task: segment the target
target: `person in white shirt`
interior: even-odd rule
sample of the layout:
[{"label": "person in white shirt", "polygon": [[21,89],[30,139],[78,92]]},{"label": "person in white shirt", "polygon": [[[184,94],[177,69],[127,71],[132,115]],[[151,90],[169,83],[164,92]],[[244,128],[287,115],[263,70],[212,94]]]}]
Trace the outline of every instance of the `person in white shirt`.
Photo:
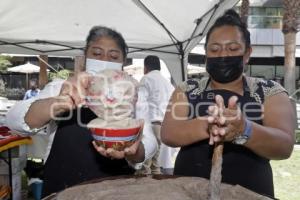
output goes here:
[{"label": "person in white shirt", "polygon": [[138,110],[145,110],[145,112],[139,112],[144,114],[143,116],[151,121],[153,131],[159,145],[159,149],[153,157],[144,163],[142,169],[138,170],[135,174],[161,174],[161,168],[173,168],[172,159],[175,152],[176,154],[176,149],[168,147],[161,143],[160,136],[160,130],[162,121],[164,117],[167,105],[174,88],[170,82],[170,81],[163,77],[160,71],[160,61],[157,56],[149,55],[144,60],[144,76],[140,82],[139,93],[140,91],[139,99]]},{"label": "person in white shirt", "polygon": [[[53,138],[53,142],[48,144],[48,155],[46,155],[43,190],[43,197],[54,193],[81,182],[97,178],[120,175],[130,174],[134,173],[133,165],[141,163],[154,155],[157,150],[157,142],[152,132],[150,123],[145,120],[142,136],[142,140],[137,140],[132,146],[128,147],[123,151],[118,151],[110,148],[106,149],[96,146],[89,129],[80,125],[86,124],[97,116],[89,109],[83,106],[85,102],[85,93],[88,86],[87,78],[89,73],[106,69],[122,69],[123,64],[126,59],[128,48],[121,34],[109,28],[100,26],[95,26],[90,31],[86,41],[85,53],[86,61],[86,72],[76,72],[74,76],[65,81],[59,80],[48,83],[38,96],[18,103],[11,109],[7,115],[7,124],[9,128],[20,132],[27,135],[31,135],[36,133],[42,128],[46,126],[49,137]],[[138,110],[135,116],[142,116]]]}]

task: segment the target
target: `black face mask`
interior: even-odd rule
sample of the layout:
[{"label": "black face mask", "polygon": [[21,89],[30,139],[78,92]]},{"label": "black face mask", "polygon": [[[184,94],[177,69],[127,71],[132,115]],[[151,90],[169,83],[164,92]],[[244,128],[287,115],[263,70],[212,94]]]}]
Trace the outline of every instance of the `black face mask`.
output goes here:
[{"label": "black face mask", "polygon": [[243,56],[227,56],[225,57],[207,57],[206,62],[206,69],[207,71],[210,75],[212,79],[220,83],[228,83],[233,81],[240,77],[243,72]]}]

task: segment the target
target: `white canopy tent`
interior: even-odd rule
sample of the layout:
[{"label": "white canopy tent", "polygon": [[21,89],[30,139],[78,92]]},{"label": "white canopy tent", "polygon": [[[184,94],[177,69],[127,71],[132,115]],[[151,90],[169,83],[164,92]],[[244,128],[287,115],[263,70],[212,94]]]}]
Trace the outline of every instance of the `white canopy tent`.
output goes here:
[{"label": "white canopy tent", "polygon": [[[41,72],[40,71],[40,67],[29,62],[27,62],[27,63],[13,67],[8,68],[7,71],[12,72],[22,73],[26,74],[26,88],[27,90],[29,86],[28,75],[28,74],[37,73]],[[47,71],[49,71],[48,68]]]},{"label": "white canopy tent", "polygon": [[49,0],[41,2],[40,0],[0,0],[0,24],[1,28],[0,37],[0,53],[41,54],[65,56],[73,56],[82,54],[87,34],[91,27],[95,25],[103,25],[113,28],[122,33],[129,46],[129,57],[142,58],[149,54],[156,54],[166,63],[175,82],[178,83],[186,78],[186,72],[187,58],[188,54],[205,35],[210,27],[217,17],[221,15],[225,10],[234,6],[240,0],[128,0],[90,0],[86,1],[76,0]]}]

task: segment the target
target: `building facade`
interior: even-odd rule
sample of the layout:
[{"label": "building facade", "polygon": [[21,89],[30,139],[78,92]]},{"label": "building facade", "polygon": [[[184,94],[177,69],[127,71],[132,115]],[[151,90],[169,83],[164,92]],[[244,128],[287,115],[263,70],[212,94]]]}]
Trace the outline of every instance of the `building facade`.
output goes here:
[{"label": "building facade", "polygon": [[[262,77],[275,80],[279,82],[283,83],[284,71],[284,36],[282,32],[283,4],[281,0],[250,0],[250,6],[248,20],[248,25],[251,36],[251,40],[253,51],[246,73],[251,76]],[[189,63],[196,64],[203,66],[205,61],[203,48],[205,40],[202,40],[198,46],[194,49],[189,57]],[[299,69],[300,63],[300,32],[297,35],[296,62],[296,78],[297,80],[296,85],[298,89],[300,86],[299,81],[300,73]],[[235,8],[238,12],[240,8],[240,3]],[[300,10],[299,15],[300,17]]]}]

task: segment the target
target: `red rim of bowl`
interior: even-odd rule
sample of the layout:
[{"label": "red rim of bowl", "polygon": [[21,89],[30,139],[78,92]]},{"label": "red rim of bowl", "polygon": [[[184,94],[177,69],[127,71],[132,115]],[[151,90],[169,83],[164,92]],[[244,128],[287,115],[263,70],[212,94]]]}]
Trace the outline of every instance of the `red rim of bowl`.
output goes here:
[{"label": "red rim of bowl", "polygon": [[124,137],[128,136],[137,135],[139,132],[141,128],[140,126],[138,127],[137,127],[126,129],[121,129],[103,128],[90,128],[91,132],[96,135],[100,136],[111,137]]}]

